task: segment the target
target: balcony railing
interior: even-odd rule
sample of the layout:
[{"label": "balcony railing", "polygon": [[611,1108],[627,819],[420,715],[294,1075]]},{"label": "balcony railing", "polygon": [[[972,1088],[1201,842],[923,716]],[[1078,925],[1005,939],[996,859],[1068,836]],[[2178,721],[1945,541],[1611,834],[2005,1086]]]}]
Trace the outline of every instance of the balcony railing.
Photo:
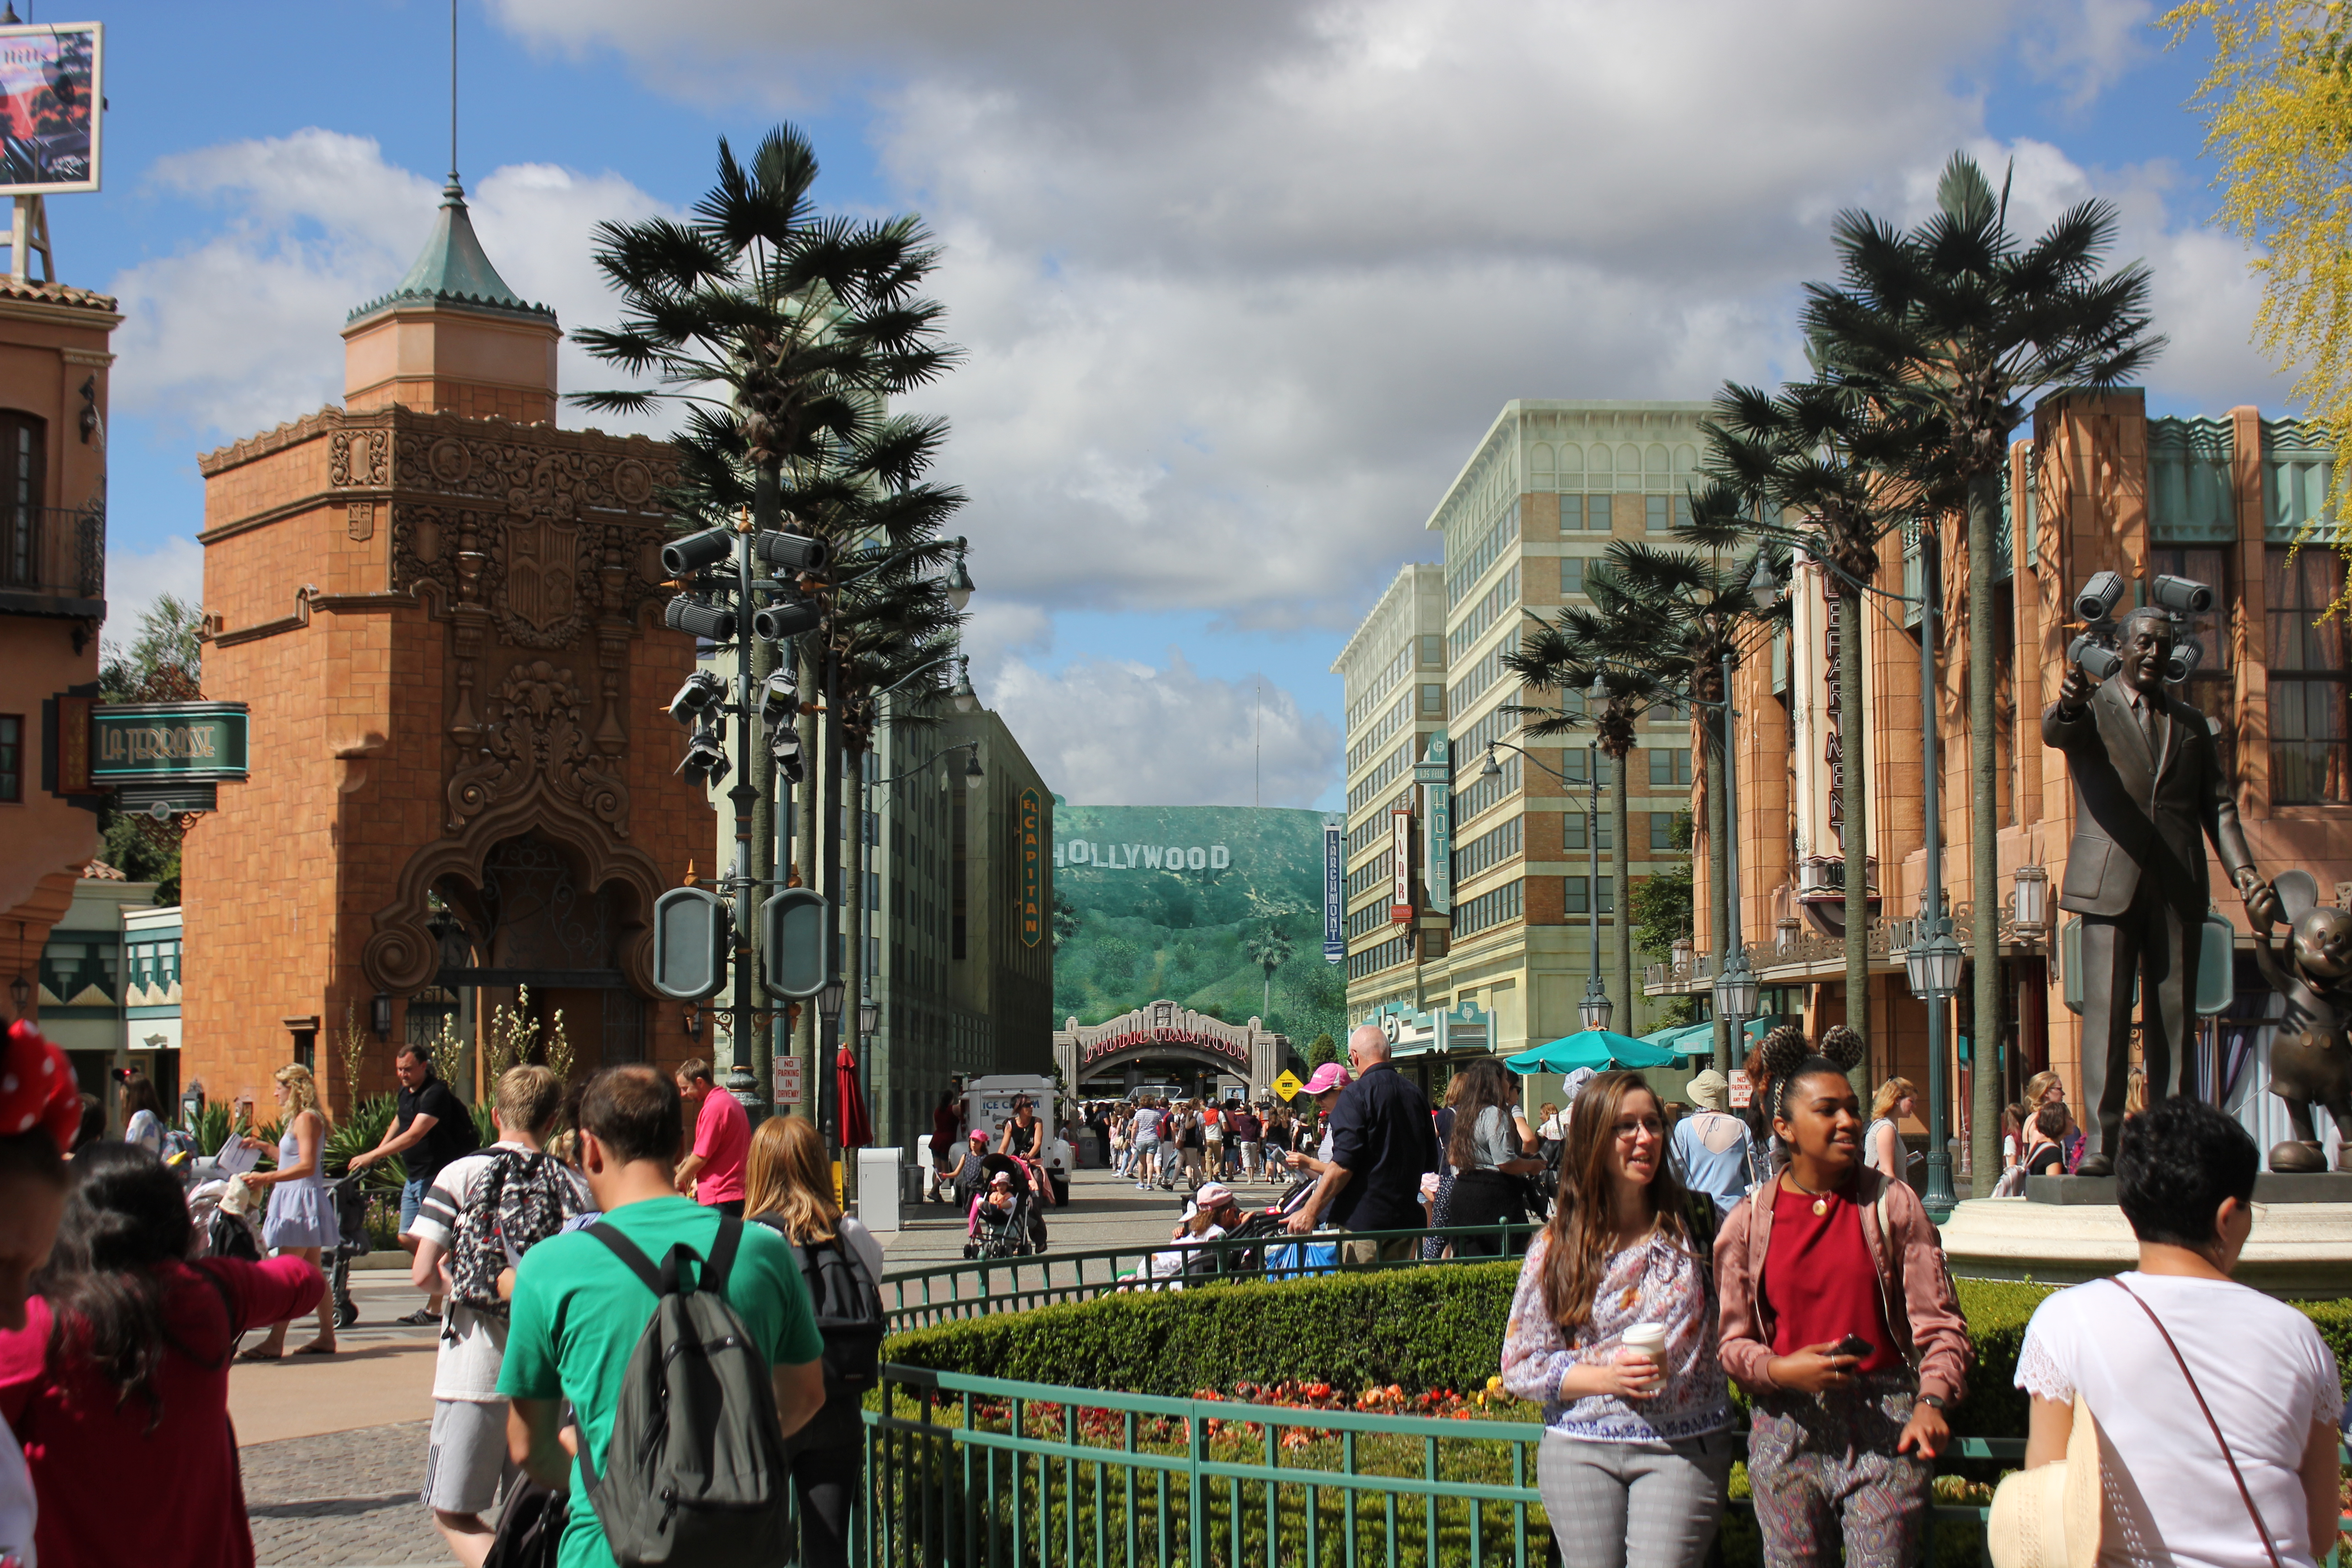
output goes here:
[{"label": "balcony railing", "polygon": [[[1844,940],[1821,932],[1794,919],[1782,921],[1770,940],[1749,944],[1748,956],[1751,966],[1769,982],[1775,970],[1843,963]],[[1719,954],[1696,951],[1684,957],[1644,966],[1644,990],[1654,993],[1671,993],[1706,988],[1720,970]],[[1868,959],[1873,965],[1898,964],[1912,938],[1916,921],[1905,918],[1872,920],[1865,928]],[[1965,951],[1969,950],[1973,933],[1974,907],[1965,902],[1953,905],[1954,938]],[[2026,940],[2015,927],[2012,909],[2004,903],[1998,912],[1997,941],[2005,948]]]},{"label": "balcony railing", "polygon": [[102,505],[94,503],[82,508],[0,507],[0,608],[20,613],[85,616],[101,613],[105,571],[105,519]]}]

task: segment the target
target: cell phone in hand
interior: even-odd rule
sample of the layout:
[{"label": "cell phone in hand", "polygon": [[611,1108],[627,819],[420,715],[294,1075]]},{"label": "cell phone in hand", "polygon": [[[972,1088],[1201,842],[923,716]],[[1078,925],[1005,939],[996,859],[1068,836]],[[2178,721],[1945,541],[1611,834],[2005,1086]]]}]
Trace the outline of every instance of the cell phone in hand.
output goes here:
[{"label": "cell phone in hand", "polygon": [[1853,1332],[1850,1332],[1834,1346],[1832,1354],[1854,1357],[1858,1360],[1866,1359],[1874,1352],[1875,1347],[1873,1342]]}]

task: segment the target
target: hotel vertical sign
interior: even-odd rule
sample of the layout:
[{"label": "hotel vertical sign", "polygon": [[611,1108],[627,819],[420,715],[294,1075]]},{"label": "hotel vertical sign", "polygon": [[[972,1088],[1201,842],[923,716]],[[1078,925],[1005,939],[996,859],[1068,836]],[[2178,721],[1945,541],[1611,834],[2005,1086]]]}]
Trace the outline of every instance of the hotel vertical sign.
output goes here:
[{"label": "hotel vertical sign", "polygon": [[1019,910],[1020,937],[1024,944],[1034,949],[1045,936],[1044,868],[1045,852],[1042,800],[1036,788],[1024,788],[1015,799],[1018,839]]},{"label": "hotel vertical sign", "polygon": [[1414,765],[1414,777],[1422,791],[1424,861],[1423,872],[1424,893],[1429,909],[1442,913],[1452,910],[1451,763],[1449,741],[1442,729],[1431,734],[1423,760]]},{"label": "hotel vertical sign", "polygon": [[1392,876],[1391,915],[1392,922],[1402,923],[1411,921],[1414,911],[1412,897],[1412,813],[1399,809],[1391,816],[1391,845]]},{"label": "hotel vertical sign", "polygon": [[1339,820],[1327,820],[1324,826],[1324,956],[1328,963],[1341,963],[1346,958],[1344,922],[1345,883],[1344,875],[1344,826]]}]

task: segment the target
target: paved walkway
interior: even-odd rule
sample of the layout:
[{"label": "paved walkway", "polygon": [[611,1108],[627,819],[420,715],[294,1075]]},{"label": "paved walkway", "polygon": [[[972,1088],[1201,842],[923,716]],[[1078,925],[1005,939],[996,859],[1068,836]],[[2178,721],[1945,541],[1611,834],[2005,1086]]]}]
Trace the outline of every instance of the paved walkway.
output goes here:
[{"label": "paved walkway", "polygon": [[[274,1363],[237,1363],[231,1374],[230,1408],[241,1443],[247,1504],[259,1568],[418,1568],[454,1563],[417,1497],[423,1482],[436,1331],[392,1321],[423,1303],[400,1269],[355,1269],[352,1287],[362,1321],[341,1334],[335,1357],[294,1357]],[[1147,1194],[1105,1171],[1085,1171],[1075,1178],[1071,1205],[1046,1212],[1054,1253],[1163,1241],[1182,1210],[1180,1195],[1154,1189]],[[961,1259],[963,1223],[945,1205],[919,1205],[906,1211],[907,1228],[881,1238],[893,1271]],[[304,1343],[310,1326],[297,1324],[289,1344]],[[1273,1187],[1244,1188],[1245,1201],[1257,1201]]]}]

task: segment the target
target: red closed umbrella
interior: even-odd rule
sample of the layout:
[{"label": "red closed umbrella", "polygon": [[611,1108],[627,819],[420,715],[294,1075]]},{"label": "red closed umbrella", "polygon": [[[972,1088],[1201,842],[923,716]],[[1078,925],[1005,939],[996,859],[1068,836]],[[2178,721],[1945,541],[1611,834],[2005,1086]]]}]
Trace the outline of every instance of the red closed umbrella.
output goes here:
[{"label": "red closed umbrella", "polygon": [[852,1050],[845,1045],[839,1050],[836,1060],[837,1086],[837,1103],[839,1110],[838,1144],[845,1149],[867,1146],[873,1142],[872,1127],[859,1089],[857,1068]]}]

